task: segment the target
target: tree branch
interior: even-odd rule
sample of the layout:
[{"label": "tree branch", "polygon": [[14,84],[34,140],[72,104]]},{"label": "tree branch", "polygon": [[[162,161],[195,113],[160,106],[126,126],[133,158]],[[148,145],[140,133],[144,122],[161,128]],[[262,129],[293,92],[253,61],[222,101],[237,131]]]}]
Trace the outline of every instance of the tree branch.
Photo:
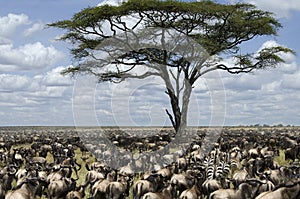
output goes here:
[{"label": "tree branch", "polygon": [[169,117],[170,120],[174,129],[176,129],[176,125],[174,121],[173,117],[166,108],[165,110],[166,112]]}]

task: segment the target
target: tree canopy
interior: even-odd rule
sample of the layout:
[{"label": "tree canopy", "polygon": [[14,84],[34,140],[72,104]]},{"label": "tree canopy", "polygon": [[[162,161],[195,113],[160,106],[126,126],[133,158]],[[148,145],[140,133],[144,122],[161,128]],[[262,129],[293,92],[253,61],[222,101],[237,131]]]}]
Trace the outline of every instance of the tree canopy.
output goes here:
[{"label": "tree canopy", "polygon": [[[282,26],[272,13],[257,9],[254,5],[242,3],[224,5],[212,1],[186,2],[175,0],[129,0],[118,6],[106,5],[86,8],[75,14],[71,19],[56,22],[48,25],[67,30],[60,39],[70,41],[74,44],[71,51],[78,64],[63,71],[63,74],[89,73],[96,76],[100,82],[105,81],[119,82],[129,78],[143,78],[153,75],[162,77],[166,85],[166,92],[170,99],[172,107],[172,113],[166,111],[176,131],[181,125],[185,125],[189,98],[195,81],[204,74],[214,70],[223,70],[234,74],[251,72],[256,69],[263,69],[269,67],[276,67],[279,63],[283,62],[282,53],[294,52],[290,49],[283,46],[264,47],[257,52],[246,52],[242,54],[240,50],[242,44],[261,36],[276,36],[278,31]],[[112,59],[105,65],[97,63],[98,59],[95,55],[96,49],[110,39],[123,33],[122,37],[127,37],[127,32],[133,34],[142,29],[159,28],[165,30],[172,30],[191,39],[205,50],[207,55],[204,60],[195,64],[184,56],[166,50],[153,47],[144,47],[140,49],[132,49]],[[219,61],[223,55],[233,57],[234,62],[231,66]],[[140,74],[136,74],[135,69],[142,65],[151,69]],[[161,38],[166,37],[163,30],[160,34]],[[165,41],[161,39],[161,46]],[[178,81],[181,76],[183,81]],[[84,62],[88,58],[90,62]],[[128,36],[127,40],[133,38]],[[95,62],[91,61],[94,57]]]}]

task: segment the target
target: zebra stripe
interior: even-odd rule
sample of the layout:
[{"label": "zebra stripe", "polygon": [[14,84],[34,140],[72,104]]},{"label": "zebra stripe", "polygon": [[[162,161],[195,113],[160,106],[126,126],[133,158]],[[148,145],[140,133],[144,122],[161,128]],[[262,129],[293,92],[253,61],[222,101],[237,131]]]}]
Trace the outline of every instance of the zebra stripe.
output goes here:
[{"label": "zebra stripe", "polygon": [[216,173],[216,177],[220,177],[227,178],[230,172],[231,172],[230,167],[230,165],[226,162],[220,162],[218,166],[217,165]]}]

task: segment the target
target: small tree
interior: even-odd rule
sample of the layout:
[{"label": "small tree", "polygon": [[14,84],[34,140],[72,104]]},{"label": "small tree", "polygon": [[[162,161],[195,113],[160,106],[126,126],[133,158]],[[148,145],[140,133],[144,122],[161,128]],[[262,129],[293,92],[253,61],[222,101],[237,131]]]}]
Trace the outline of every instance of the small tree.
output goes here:
[{"label": "small tree", "polygon": [[[292,50],[281,46],[266,47],[255,53],[249,53],[240,54],[240,45],[259,36],[277,35],[276,34],[281,25],[272,15],[272,13],[256,9],[252,4],[241,4],[223,5],[211,1],[189,2],[184,2],[173,0],[130,0],[118,6],[106,5],[84,9],[74,15],[72,19],[49,24],[52,26],[65,29],[67,33],[60,39],[70,41],[75,45],[71,52],[78,61],[78,65],[64,70],[63,74],[89,73],[96,76],[100,82],[107,81],[120,82],[129,78],[137,78],[142,79],[153,75],[160,76],[164,81],[166,88],[166,93],[170,100],[172,111],[166,111],[176,132],[187,126],[187,115],[189,100],[195,82],[206,73],[216,70],[224,70],[233,74],[248,73],[256,69],[262,69],[276,66],[284,60],[280,57],[281,53],[293,52]],[[167,50],[165,48],[145,47],[138,49],[134,48],[116,56],[108,62],[104,62],[96,56],[97,46],[111,45],[108,40],[122,33],[126,40],[135,38],[127,37],[127,33],[134,33],[144,29],[152,28],[160,28],[164,30],[173,30],[191,39],[204,48],[208,56],[204,59],[195,63],[184,56]],[[236,61],[232,66],[221,63],[219,58],[225,55],[230,56]],[[161,45],[165,45],[166,31],[160,31]],[[136,68],[142,66],[149,68],[140,74],[135,73]],[[113,52],[112,48],[106,48],[109,54]],[[183,81],[179,81],[179,77],[183,77]]]}]

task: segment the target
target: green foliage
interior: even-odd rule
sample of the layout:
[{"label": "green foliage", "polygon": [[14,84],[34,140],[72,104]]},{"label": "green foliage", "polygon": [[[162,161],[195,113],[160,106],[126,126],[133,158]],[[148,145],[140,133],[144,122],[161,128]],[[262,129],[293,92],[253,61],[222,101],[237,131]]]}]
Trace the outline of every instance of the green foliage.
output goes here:
[{"label": "green foliage", "polygon": [[[100,44],[102,40],[113,35],[105,33],[103,23],[107,22],[111,24],[111,29],[113,32],[118,29],[126,31],[131,28],[122,20],[122,17],[137,14],[144,23],[144,27],[172,28],[196,39],[212,55],[232,50],[237,50],[240,43],[262,35],[276,35],[277,30],[282,25],[268,12],[257,10],[252,4],[241,4],[241,3],[230,5],[219,4],[211,1],[191,2],[184,2],[172,0],[165,1],[157,0],[131,0],[119,6],[104,5],[99,7],[89,7],[75,14],[72,19],[60,21],[49,25],[68,30],[67,33],[60,39],[65,40],[70,40],[74,43],[78,43],[78,48],[71,50],[77,59],[88,56],[87,49],[91,49]],[[96,36],[96,39],[86,38],[87,34]]]}]

